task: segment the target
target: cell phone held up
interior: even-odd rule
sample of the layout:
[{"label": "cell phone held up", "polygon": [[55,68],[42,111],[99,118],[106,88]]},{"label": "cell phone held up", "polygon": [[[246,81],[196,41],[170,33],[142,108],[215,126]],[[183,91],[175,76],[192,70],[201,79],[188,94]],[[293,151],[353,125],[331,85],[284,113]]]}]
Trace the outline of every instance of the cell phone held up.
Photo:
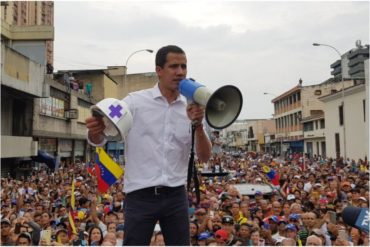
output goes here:
[{"label": "cell phone held up", "polygon": [[336,212],[332,211],[328,211],[329,217],[329,219],[330,223],[335,224],[337,224],[337,217]]}]

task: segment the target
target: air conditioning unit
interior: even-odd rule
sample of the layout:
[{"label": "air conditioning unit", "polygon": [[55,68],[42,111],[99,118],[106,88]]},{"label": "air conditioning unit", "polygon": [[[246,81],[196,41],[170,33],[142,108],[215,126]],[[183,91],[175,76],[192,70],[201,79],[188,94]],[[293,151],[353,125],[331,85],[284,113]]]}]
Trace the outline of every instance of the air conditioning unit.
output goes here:
[{"label": "air conditioning unit", "polygon": [[65,110],[64,115],[65,118],[70,119],[78,119],[78,109],[67,109],[69,110]]}]

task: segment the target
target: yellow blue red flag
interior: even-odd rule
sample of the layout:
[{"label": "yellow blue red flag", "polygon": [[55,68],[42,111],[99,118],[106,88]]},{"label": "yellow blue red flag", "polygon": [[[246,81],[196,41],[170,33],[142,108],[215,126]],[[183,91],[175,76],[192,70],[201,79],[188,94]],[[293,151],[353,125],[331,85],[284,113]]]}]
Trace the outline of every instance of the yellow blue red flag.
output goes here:
[{"label": "yellow blue red flag", "polygon": [[102,193],[106,192],[112,184],[113,184],[124,174],[124,170],[115,162],[111,159],[109,155],[105,152],[103,148],[99,147],[96,148],[95,173],[97,177],[98,185],[98,190],[101,194]]}]

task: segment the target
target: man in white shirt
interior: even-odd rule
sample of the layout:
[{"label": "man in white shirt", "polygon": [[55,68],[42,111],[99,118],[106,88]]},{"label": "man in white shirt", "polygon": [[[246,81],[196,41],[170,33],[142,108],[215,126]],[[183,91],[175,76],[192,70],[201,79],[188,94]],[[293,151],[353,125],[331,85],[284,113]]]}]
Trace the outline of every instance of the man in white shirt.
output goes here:
[{"label": "man in white shirt", "polygon": [[[196,123],[195,132],[195,147],[198,158],[201,162],[207,162],[211,155],[211,144],[201,124],[204,116],[204,109],[196,104],[187,105],[186,98],[179,94],[178,88],[181,80],[187,77],[187,60],[184,51],[179,47],[170,45],[159,49],[156,55],[156,72],[159,78],[159,83],[153,88],[131,93],[122,100],[128,105],[133,118],[133,124],[126,138],[125,146],[126,164],[124,178],[124,192],[126,192],[125,207],[125,234],[124,245],[149,245],[155,224],[159,220],[166,245],[190,245],[189,221],[188,216],[188,200],[185,186],[187,178],[188,161],[191,144],[191,122]],[[90,142],[101,146],[107,142],[102,133],[105,127],[101,118],[91,117],[85,120],[88,131],[88,138]]]}]

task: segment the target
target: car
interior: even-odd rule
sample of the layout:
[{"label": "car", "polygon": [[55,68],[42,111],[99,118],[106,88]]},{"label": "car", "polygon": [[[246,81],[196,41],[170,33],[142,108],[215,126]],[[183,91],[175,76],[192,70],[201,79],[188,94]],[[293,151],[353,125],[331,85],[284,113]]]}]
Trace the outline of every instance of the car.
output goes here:
[{"label": "car", "polygon": [[273,191],[273,187],[269,186],[271,185],[264,184],[246,183],[242,184],[237,184],[233,185],[239,192],[241,195],[254,196],[257,191],[259,191],[263,193],[263,195],[271,195]]}]

